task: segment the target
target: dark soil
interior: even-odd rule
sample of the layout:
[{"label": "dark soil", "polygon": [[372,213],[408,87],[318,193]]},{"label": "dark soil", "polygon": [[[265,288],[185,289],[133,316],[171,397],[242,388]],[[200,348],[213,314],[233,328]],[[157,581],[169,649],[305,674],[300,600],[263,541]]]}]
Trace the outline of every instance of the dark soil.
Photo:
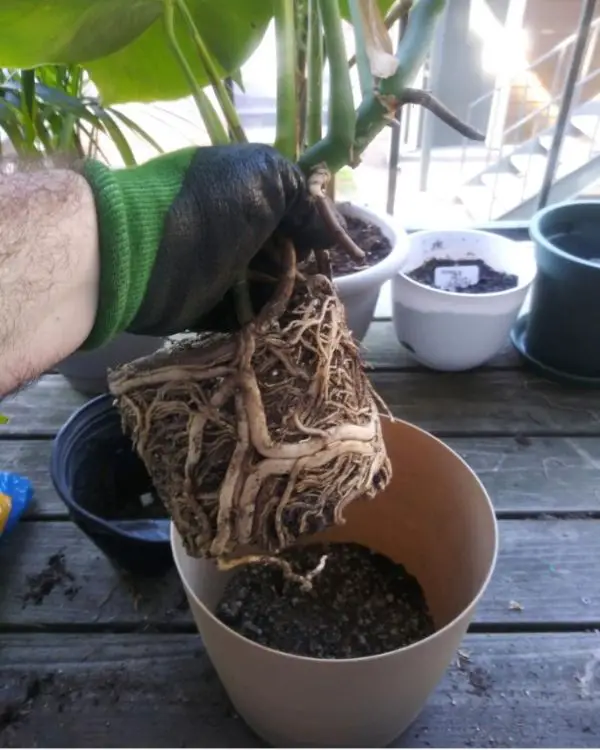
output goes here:
[{"label": "dark soil", "polygon": [[163,504],[157,496],[143,463],[134,453],[129,442],[114,439],[91,441],[89,449],[77,470],[74,480],[74,494],[80,505],[96,516],[109,520],[133,520],[167,518],[168,514]]},{"label": "dark soil", "polygon": [[225,624],[248,639],[279,651],[307,657],[337,659],[362,657],[389,652],[423,639],[435,631],[420,584],[400,564],[357,544],[314,545],[284,551],[280,556],[290,562],[295,572],[306,574],[315,568],[323,554],[329,554],[324,570],[314,578],[312,591],[303,591],[297,582],[286,580],[280,567],[266,564],[252,564],[239,569],[230,580],[216,611],[216,616]]},{"label": "dark soil", "polygon": [[[366,257],[363,263],[358,263],[348,256],[346,252],[337,245],[329,250],[330,261],[333,278],[355,273],[375,265],[388,256],[392,249],[390,242],[379,227],[357,218],[345,216],[341,218],[345,223],[347,232],[356,244],[365,252]],[[316,264],[312,261],[305,266],[306,272],[316,273]]]},{"label": "dark soil", "polygon": [[51,592],[58,586],[62,586],[64,595],[70,600],[74,598],[80,589],[74,584],[76,576],[67,569],[64,554],[60,552],[50,556],[43,570],[39,574],[27,576],[27,589],[23,597],[23,606],[30,602],[36,605],[40,605]]},{"label": "dark soil", "polygon": [[479,294],[504,291],[516,287],[518,283],[518,276],[496,271],[483,261],[479,259],[454,260],[438,258],[432,258],[416,269],[408,273],[408,277],[424,285],[436,288],[434,282],[436,269],[443,267],[453,267],[458,268],[466,266],[477,266],[479,270],[479,282],[471,285],[462,287],[459,285],[447,291],[472,294]]}]

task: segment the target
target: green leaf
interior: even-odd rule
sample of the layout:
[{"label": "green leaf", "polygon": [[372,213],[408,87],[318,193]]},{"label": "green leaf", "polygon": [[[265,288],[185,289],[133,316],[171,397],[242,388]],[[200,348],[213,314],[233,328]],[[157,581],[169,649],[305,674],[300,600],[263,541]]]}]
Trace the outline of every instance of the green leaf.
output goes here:
[{"label": "green leaf", "polygon": [[0,27],[2,31],[2,67],[28,68],[51,63],[75,63],[99,58],[116,51],[134,40],[161,16],[161,2],[154,0],[84,0],[48,0],[42,3],[37,0],[3,0],[0,11]]},{"label": "green leaf", "polygon": [[115,109],[109,108],[107,110],[112,117],[118,119],[133,132],[144,140],[150,145],[159,153],[163,153],[163,150],[159,144],[139,125],[121,112]]},{"label": "green leaf", "polygon": [[13,147],[17,153],[24,153],[28,152],[27,143],[20,121],[21,114],[18,108],[11,102],[2,98],[2,91],[0,86],[0,129],[5,132]]},{"label": "green leaf", "polygon": [[[163,3],[158,0],[47,0],[42,4],[37,0],[3,0],[0,4],[0,28],[2,32],[2,44],[0,48],[0,66],[24,68],[53,63],[83,63],[106,103],[179,98],[190,94],[189,86],[166,40],[163,25]],[[266,0],[188,0],[188,6],[205,43],[221,75],[231,74],[238,70],[260,43],[272,14],[272,4]],[[177,37],[200,85],[207,85],[208,79],[197,57],[193,43],[179,17],[176,23]]]},{"label": "green leaf", "polygon": [[131,166],[135,165],[135,158],[128,142],[125,136],[118,125],[106,110],[99,107],[93,108],[101,123],[105,132],[110,136],[126,166]]}]

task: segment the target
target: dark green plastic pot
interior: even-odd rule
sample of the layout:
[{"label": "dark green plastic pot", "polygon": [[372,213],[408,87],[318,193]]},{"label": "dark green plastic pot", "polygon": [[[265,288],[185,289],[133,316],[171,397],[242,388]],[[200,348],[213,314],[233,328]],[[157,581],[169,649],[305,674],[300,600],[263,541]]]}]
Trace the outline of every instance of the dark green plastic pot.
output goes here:
[{"label": "dark green plastic pot", "polygon": [[550,206],[538,212],[531,221],[530,235],[535,244],[538,271],[532,290],[531,306],[526,325],[526,352],[529,358],[547,371],[547,376],[557,375],[560,380],[600,382],[600,201],[575,201]]}]

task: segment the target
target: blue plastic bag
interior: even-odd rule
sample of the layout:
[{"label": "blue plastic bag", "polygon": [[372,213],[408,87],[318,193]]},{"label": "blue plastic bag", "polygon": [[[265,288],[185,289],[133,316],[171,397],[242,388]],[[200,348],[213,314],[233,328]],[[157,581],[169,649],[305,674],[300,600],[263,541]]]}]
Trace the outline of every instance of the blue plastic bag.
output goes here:
[{"label": "blue plastic bag", "polygon": [[0,472],[0,539],[12,530],[23,513],[29,504],[33,496],[33,487],[31,483],[27,478],[12,472]]}]

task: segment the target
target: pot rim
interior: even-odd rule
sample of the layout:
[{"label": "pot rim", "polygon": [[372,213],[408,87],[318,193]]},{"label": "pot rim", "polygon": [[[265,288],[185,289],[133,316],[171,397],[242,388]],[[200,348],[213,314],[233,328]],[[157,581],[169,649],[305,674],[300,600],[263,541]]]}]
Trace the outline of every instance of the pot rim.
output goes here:
[{"label": "pot rim", "polygon": [[[465,608],[450,621],[441,628],[436,630],[430,635],[407,646],[384,653],[369,656],[338,659],[322,659],[291,654],[259,644],[241,635],[220,621],[195,593],[184,576],[180,564],[179,555],[176,549],[176,540],[178,533],[172,520],[170,524],[170,540],[173,557],[178,574],[186,592],[216,625],[228,631],[231,636],[268,653],[279,656],[308,663],[359,663],[381,659],[403,652],[418,648],[432,640],[437,638],[455,626],[458,621],[463,618],[468,611],[476,607],[486,590],[488,586],[496,567],[499,544],[499,536],[498,525],[493,505],[489,495],[479,477],[461,456],[440,439],[413,424],[400,419],[391,418],[390,421],[401,424],[424,435],[441,445],[453,455],[474,478],[479,486],[484,500],[489,510],[494,532],[493,551],[488,571],[476,594]],[[185,555],[186,553],[181,543],[180,548]]]},{"label": "pot rim", "polygon": [[408,235],[397,219],[366,206],[352,201],[339,201],[335,204],[343,212],[343,208],[347,206],[349,215],[354,215],[365,220],[369,220],[378,225],[384,225],[394,236],[390,253],[375,265],[354,273],[333,277],[333,283],[346,291],[356,288],[361,289],[369,285],[382,284],[396,273],[402,258],[408,251]]},{"label": "pot rim", "polygon": [[[68,488],[61,466],[64,460],[62,443],[69,439],[68,432],[73,430],[74,423],[79,422],[82,418],[86,421],[87,413],[105,405],[100,402],[107,402],[105,408],[98,413],[114,408],[112,395],[108,393],[103,393],[87,401],[73,413],[62,425],[52,442],[52,446],[50,462],[50,472],[51,480],[56,492],[70,511],[74,510],[88,521],[100,527],[102,531],[108,535],[130,541],[137,544],[162,545],[171,544],[165,539],[140,538],[140,536],[113,526],[108,520],[94,514],[74,500],[72,492]],[[74,429],[78,429],[76,424]]]},{"label": "pot rim", "polygon": [[[504,297],[521,293],[531,285],[538,270],[534,258],[532,272],[527,274],[522,281],[512,288],[494,292],[484,292],[480,294],[470,295],[460,292],[453,292],[426,285],[411,278],[401,270],[394,278],[394,283],[399,280],[425,292],[449,298],[466,299],[464,298],[486,300]],[[422,237],[428,235],[438,235],[442,232],[446,234],[456,234],[491,237],[504,243],[515,246],[522,243],[485,230],[451,228],[445,229],[420,230],[410,234],[409,242],[414,237]]]},{"label": "pot rim", "polygon": [[530,221],[529,228],[530,237],[537,244],[550,253],[557,256],[562,259],[586,267],[590,268],[597,272],[600,271],[600,267],[598,263],[594,263],[567,252],[561,249],[548,240],[541,229],[541,223],[546,216],[553,213],[558,213],[570,207],[576,206],[591,207],[596,207],[600,209],[600,200],[579,200],[575,201],[565,201],[547,206],[534,214]]}]

